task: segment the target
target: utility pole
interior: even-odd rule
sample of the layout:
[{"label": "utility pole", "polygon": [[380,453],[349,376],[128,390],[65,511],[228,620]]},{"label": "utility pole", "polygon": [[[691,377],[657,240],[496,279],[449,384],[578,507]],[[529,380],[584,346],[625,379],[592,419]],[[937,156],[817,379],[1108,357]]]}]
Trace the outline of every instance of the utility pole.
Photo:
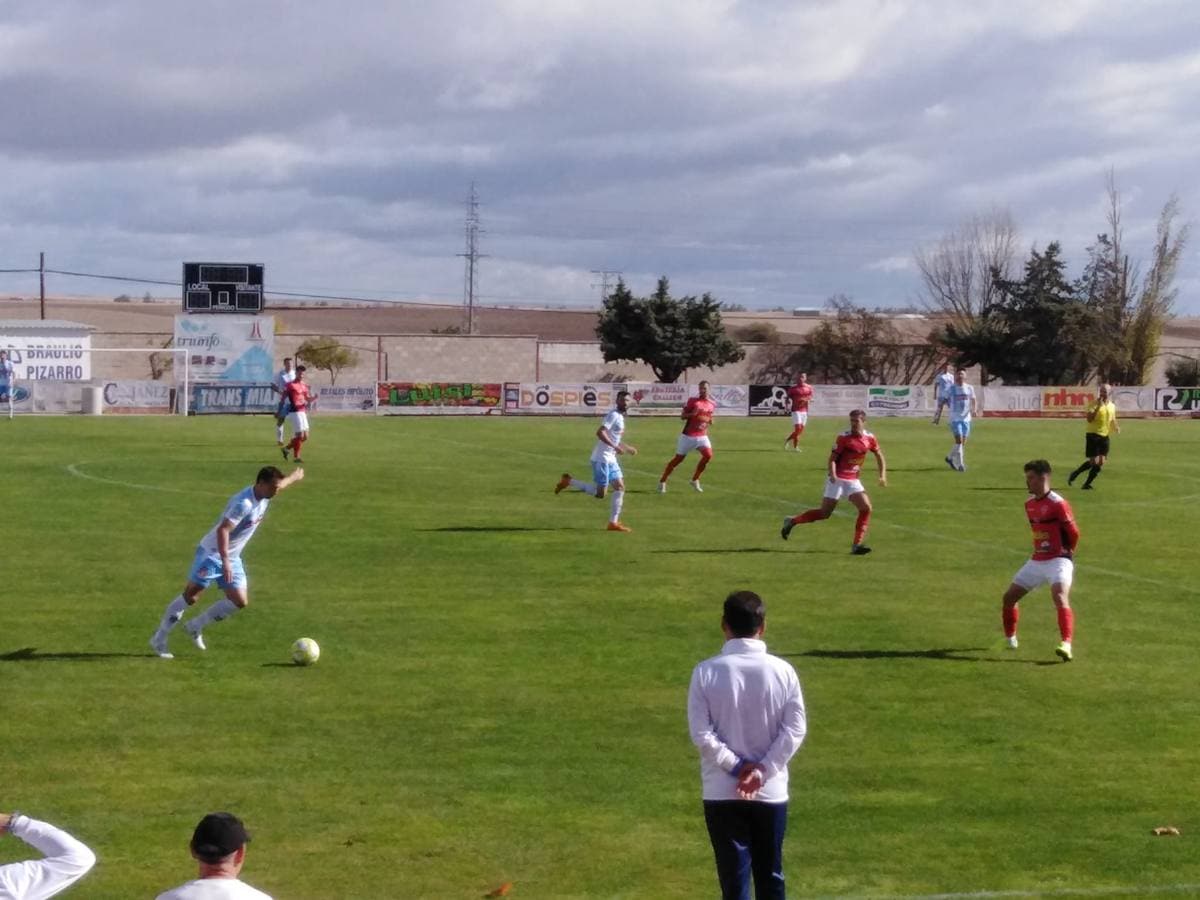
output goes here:
[{"label": "utility pole", "polygon": [[487,257],[479,252],[478,240],[482,230],[480,225],[479,204],[474,180],[472,181],[466,205],[465,236],[466,241],[465,252],[456,255],[465,258],[464,292],[465,324],[466,334],[475,333],[474,313],[476,286],[476,273],[478,261]]},{"label": "utility pole", "polygon": [[600,276],[600,281],[591,285],[594,288],[599,287],[601,294],[600,298],[602,305],[609,295],[609,288],[610,280],[614,275],[619,279],[623,272],[614,270],[590,270],[591,274]]},{"label": "utility pole", "polygon": [[39,270],[40,292],[40,318],[45,321],[45,268],[44,251],[39,253]]}]

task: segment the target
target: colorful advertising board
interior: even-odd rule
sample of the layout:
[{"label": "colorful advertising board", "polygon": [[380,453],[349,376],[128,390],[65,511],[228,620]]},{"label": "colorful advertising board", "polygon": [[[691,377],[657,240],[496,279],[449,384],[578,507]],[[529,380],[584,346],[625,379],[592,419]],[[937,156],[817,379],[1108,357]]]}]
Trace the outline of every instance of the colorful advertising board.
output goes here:
[{"label": "colorful advertising board", "polygon": [[927,387],[920,385],[890,386],[872,386],[867,389],[867,403],[865,408],[869,416],[912,416],[927,414],[926,401]]},{"label": "colorful advertising board", "polygon": [[376,384],[358,385],[332,385],[313,387],[318,396],[313,406],[316,412],[323,413],[374,412],[376,401]]},{"label": "colorful advertising board", "polygon": [[174,347],[189,350],[191,378],[205,382],[225,381],[246,384],[270,384],[274,375],[274,318],[269,316],[222,315],[179,315],[175,317]]},{"label": "colorful advertising board", "polygon": [[506,383],[504,387],[504,409],[506,413],[523,414],[543,414],[604,415],[615,406],[615,398],[617,391],[626,389],[624,384],[606,383],[589,384],[585,383]]},{"label": "colorful advertising board", "polygon": [[501,411],[504,386],[500,383],[460,382],[379,382],[376,392],[377,403],[376,410],[378,415],[486,415]]}]

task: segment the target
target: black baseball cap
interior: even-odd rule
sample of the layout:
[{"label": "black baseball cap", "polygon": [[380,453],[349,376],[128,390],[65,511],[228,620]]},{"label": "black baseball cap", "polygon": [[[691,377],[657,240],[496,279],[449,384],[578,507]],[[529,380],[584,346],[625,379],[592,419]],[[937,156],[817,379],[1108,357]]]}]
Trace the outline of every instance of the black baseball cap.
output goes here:
[{"label": "black baseball cap", "polygon": [[230,812],[219,812],[206,815],[196,827],[191,842],[191,849],[198,858],[206,862],[215,862],[229,855],[250,841],[250,836],[241,820]]}]

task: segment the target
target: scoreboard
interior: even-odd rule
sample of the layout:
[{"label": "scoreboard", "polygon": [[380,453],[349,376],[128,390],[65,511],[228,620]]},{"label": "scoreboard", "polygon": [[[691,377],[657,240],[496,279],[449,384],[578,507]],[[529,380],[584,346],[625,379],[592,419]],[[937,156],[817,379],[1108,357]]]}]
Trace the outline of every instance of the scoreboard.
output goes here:
[{"label": "scoreboard", "polygon": [[227,263],[183,263],[183,310],[188,313],[205,312],[257,313],[263,309],[263,264]]}]

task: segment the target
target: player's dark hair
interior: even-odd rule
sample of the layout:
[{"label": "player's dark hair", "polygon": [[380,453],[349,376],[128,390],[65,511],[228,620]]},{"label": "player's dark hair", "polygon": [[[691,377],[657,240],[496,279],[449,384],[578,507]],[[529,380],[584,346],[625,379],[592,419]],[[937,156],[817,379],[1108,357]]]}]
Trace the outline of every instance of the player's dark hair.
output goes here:
[{"label": "player's dark hair", "polygon": [[734,637],[742,638],[751,637],[757,633],[763,625],[765,617],[765,606],[761,598],[753,591],[737,591],[729,595],[724,602],[723,620]]},{"label": "player's dark hair", "polygon": [[855,417],[859,417],[866,418],[867,414],[865,410],[858,408],[850,411],[849,415],[851,418]]},{"label": "player's dark hair", "polygon": [[274,466],[265,466],[259,470],[255,483],[273,482],[281,480],[286,476],[281,470]]},{"label": "player's dark hair", "polygon": [[296,372],[298,373],[305,372],[307,371],[307,367],[303,365],[300,365],[296,367]]},{"label": "player's dark hair", "polygon": [[630,392],[627,390],[621,390],[617,392],[615,399],[619,400],[623,396],[627,397],[630,396]]},{"label": "player's dark hair", "polygon": [[706,380],[700,380],[702,381],[698,382],[698,386],[701,385],[710,385],[710,382]]},{"label": "player's dark hair", "polygon": [[292,362],[294,358],[290,357],[286,357],[282,359],[284,363]]},{"label": "player's dark hair", "polygon": [[1051,465],[1048,460],[1042,459],[1037,459],[1027,462],[1024,466],[1024,472],[1033,472],[1040,475],[1047,475],[1052,473]]}]

